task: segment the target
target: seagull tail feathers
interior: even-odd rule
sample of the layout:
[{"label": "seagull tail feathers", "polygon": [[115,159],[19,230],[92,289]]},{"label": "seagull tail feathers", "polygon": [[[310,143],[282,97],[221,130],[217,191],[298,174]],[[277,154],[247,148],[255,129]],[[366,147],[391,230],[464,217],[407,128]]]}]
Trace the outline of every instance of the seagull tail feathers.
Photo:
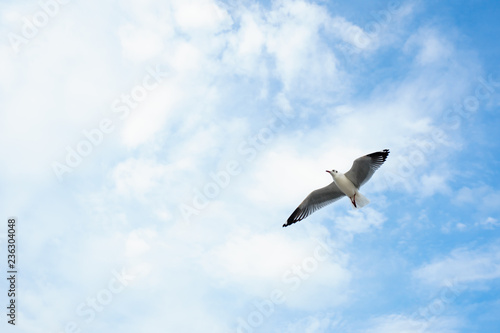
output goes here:
[{"label": "seagull tail feathers", "polygon": [[354,208],[361,208],[365,206],[371,202],[363,195],[360,192],[356,191],[355,198],[356,207]]}]

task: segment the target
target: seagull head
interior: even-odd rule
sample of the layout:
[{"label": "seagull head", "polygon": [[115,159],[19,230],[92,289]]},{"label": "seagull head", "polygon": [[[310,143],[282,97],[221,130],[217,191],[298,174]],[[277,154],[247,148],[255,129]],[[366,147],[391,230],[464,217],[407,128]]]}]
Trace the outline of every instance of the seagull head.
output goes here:
[{"label": "seagull head", "polygon": [[326,172],[330,173],[334,179],[336,179],[334,178],[338,175],[338,171],[334,170],[326,170]]}]

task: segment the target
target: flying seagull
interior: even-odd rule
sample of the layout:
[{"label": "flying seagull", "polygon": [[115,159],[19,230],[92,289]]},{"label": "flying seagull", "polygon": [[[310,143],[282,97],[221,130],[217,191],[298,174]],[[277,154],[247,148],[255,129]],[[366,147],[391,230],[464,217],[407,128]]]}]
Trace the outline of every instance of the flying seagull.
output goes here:
[{"label": "flying seagull", "polygon": [[325,187],[316,190],[310,193],[289,217],[286,224],[282,225],[285,227],[302,220],[317,210],[341,198],[345,195],[350,199],[354,208],[360,208],[368,204],[369,200],[358,191],[360,187],[368,181],[374,173],[386,160],[389,153],[388,149],[369,154],[356,159],[353,164],[350,170],[344,174],[335,170],[327,171],[333,178],[333,182]]}]

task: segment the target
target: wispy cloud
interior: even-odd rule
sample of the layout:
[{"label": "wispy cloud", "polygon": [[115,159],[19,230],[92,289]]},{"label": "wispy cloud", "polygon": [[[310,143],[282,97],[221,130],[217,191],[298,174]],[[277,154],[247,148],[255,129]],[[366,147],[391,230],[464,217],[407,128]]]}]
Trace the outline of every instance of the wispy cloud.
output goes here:
[{"label": "wispy cloud", "polygon": [[459,332],[460,320],[452,317],[434,318],[429,321],[428,320],[416,319],[400,315],[391,315],[375,319],[372,323],[374,327],[366,330],[367,333],[379,333],[377,332],[394,333],[399,332],[404,333],[434,332],[443,333],[452,333]]},{"label": "wispy cloud", "polygon": [[430,285],[441,286],[452,281],[459,283],[466,283],[471,289],[489,280],[500,278],[500,257],[498,254],[498,245],[496,242],[476,249],[460,248],[454,250],[448,255],[443,258],[437,259],[421,267],[414,272],[415,277]]}]

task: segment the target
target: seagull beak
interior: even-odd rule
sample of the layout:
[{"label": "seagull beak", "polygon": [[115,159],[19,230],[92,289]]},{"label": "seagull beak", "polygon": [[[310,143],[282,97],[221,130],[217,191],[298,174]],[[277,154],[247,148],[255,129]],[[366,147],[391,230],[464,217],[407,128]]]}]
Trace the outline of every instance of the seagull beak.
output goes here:
[{"label": "seagull beak", "polygon": [[328,173],[330,173],[330,171],[328,170],[325,171]]}]

